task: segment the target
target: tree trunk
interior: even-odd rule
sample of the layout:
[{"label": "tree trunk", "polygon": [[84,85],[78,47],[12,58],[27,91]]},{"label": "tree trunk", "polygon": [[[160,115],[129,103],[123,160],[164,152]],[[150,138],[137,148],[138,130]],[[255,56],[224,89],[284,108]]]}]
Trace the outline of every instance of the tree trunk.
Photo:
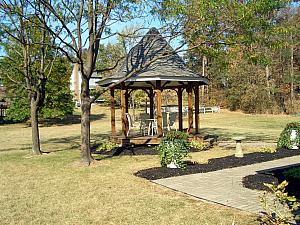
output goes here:
[{"label": "tree trunk", "polygon": [[192,87],[192,83],[190,82],[188,82],[187,92],[188,94],[188,134],[192,134],[194,132],[193,125],[193,104]]},{"label": "tree trunk", "polygon": [[[266,81],[268,100],[268,104],[270,107],[271,103],[271,97],[270,82],[270,72],[269,67],[270,66],[266,65],[265,70],[266,77]],[[266,112],[269,113],[270,113],[269,109],[271,108],[269,107],[267,107]]]},{"label": "tree trunk", "polygon": [[90,165],[93,160],[90,149],[90,116],[91,106],[89,90],[89,83],[88,79],[82,79],[81,100],[81,158],[82,162],[88,165]]},{"label": "tree trunk", "polygon": [[[205,68],[207,63],[207,59],[206,56],[203,56],[202,59],[202,76],[205,77],[206,77]],[[201,102],[204,103],[205,99],[205,85],[202,85],[201,88],[201,98],[202,98]]]},{"label": "tree trunk", "polygon": [[131,101],[132,99],[132,117],[133,121],[136,121],[135,104],[135,93],[133,93],[132,96]]},{"label": "tree trunk", "polygon": [[[294,110],[294,104],[293,106],[294,102],[294,60],[293,53],[294,55],[293,42],[291,46],[290,64],[290,75],[291,79],[290,88],[290,101],[292,109],[292,113]],[[291,40],[293,40],[292,37],[291,35]]]},{"label": "tree trunk", "polygon": [[42,153],[40,149],[40,140],[39,135],[38,118],[38,107],[34,99],[32,98],[30,99],[31,115],[31,119],[32,137],[32,154],[35,155],[41,155]]}]

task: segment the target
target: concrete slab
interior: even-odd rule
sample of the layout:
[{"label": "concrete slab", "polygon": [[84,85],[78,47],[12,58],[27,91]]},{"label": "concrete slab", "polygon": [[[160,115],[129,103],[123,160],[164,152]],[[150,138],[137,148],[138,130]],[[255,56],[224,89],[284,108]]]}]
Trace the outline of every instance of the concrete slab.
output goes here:
[{"label": "concrete slab", "polygon": [[201,173],[188,175],[155,180],[153,182],[177,191],[182,192],[200,199],[228,206],[253,213],[259,213],[262,209],[259,203],[259,196],[262,192],[260,191],[247,189],[242,186],[242,181],[243,177],[253,174],[256,174],[256,171],[285,166],[292,164],[300,163],[300,155],[261,163],[234,168],[225,169],[206,173]]}]

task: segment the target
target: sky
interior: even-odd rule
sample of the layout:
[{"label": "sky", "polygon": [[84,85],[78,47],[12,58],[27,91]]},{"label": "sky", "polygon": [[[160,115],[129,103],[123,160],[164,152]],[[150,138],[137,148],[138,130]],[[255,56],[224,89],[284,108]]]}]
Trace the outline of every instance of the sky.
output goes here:
[{"label": "sky", "polygon": [[[121,22],[115,24],[110,27],[112,32],[119,32],[123,30],[127,27],[133,27],[131,26],[138,27],[143,27],[148,28],[155,27],[159,29],[162,25],[158,18],[154,16],[149,13],[149,16],[145,18],[141,19],[135,19],[125,23],[121,23]],[[108,39],[102,40],[102,44],[106,44],[110,43],[113,44],[117,42],[117,37],[115,36]],[[183,39],[179,37],[172,42],[170,43],[173,48],[180,46],[180,41]],[[300,2],[295,2],[291,4],[293,5],[291,6],[296,7],[300,5]],[[84,40],[88,37],[88,33],[86,31],[83,35],[83,40]],[[0,47],[0,56],[4,55],[4,54]],[[141,32],[145,33],[149,30],[144,30]],[[137,40],[138,42],[138,37]]]}]

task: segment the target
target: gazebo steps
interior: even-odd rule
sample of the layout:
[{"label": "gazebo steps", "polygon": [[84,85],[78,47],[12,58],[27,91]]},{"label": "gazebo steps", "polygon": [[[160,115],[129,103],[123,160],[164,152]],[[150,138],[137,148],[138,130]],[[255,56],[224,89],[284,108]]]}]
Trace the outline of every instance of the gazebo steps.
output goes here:
[{"label": "gazebo steps", "polygon": [[117,143],[123,146],[134,145],[158,145],[160,142],[161,138],[156,136],[144,136],[128,137],[124,137],[120,136],[115,139],[117,139]]}]

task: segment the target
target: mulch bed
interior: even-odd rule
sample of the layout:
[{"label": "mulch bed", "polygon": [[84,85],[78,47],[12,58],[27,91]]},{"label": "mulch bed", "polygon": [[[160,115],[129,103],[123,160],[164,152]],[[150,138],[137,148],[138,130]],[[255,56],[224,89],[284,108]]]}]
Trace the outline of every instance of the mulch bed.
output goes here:
[{"label": "mulch bed", "polygon": [[192,174],[199,173],[203,173],[220,170],[222,169],[238,167],[262,162],[269,161],[286,157],[292,157],[290,156],[300,155],[300,150],[288,150],[282,149],[274,153],[258,152],[253,153],[245,154],[243,158],[236,158],[234,155],[220,158],[210,159],[207,164],[199,164],[189,163],[185,169],[172,169],[164,167],[157,167],[141,170],[135,173],[136,176],[144,178],[150,180],[154,180],[158,179],[171,177]]},{"label": "mulch bed", "polygon": [[[154,146],[140,145],[142,146],[138,146],[132,147],[131,146],[125,147],[120,147],[113,149],[109,151],[98,152],[96,151],[92,152],[95,154],[108,155],[113,156],[117,156],[136,155],[158,155],[158,150],[156,150]],[[200,151],[191,147],[190,152],[195,152]]]},{"label": "mulch bed", "polygon": [[[254,175],[250,175],[243,178],[243,186],[250,189],[255,189],[259,190],[270,191],[270,189],[264,185],[264,183],[273,184],[277,185],[282,182],[282,181],[287,180],[289,184],[286,188],[286,191],[290,194],[288,195],[296,196],[299,200],[300,198],[300,180],[298,179],[293,178],[289,177],[287,177],[282,173],[288,168],[284,168],[282,169],[277,169],[272,171],[268,171],[269,174],[259,173]],[[300,165],[299,165],[295,167],[299,167]]]},{"label": "mulch bed", "polygon": [[268,187],[263,184],[265,183],[278,185],[279,183],[278,179],[275,176],[266,174],[261,174],[257,173],[259,174],[251,175],[244,177],[242,182],[244,187],[245,187],[249,189],[256,190],[271,191]]},{"label": "mulch bed", "polygon": [[121,147],[115,148],[109,151],[94,151],[93,154],[107,155],[110,156],[116,156],[135,155],[158,155],[158,151],[153,147],[149,146],[139,146],[133,147],[130,146],[126,147]]}]

